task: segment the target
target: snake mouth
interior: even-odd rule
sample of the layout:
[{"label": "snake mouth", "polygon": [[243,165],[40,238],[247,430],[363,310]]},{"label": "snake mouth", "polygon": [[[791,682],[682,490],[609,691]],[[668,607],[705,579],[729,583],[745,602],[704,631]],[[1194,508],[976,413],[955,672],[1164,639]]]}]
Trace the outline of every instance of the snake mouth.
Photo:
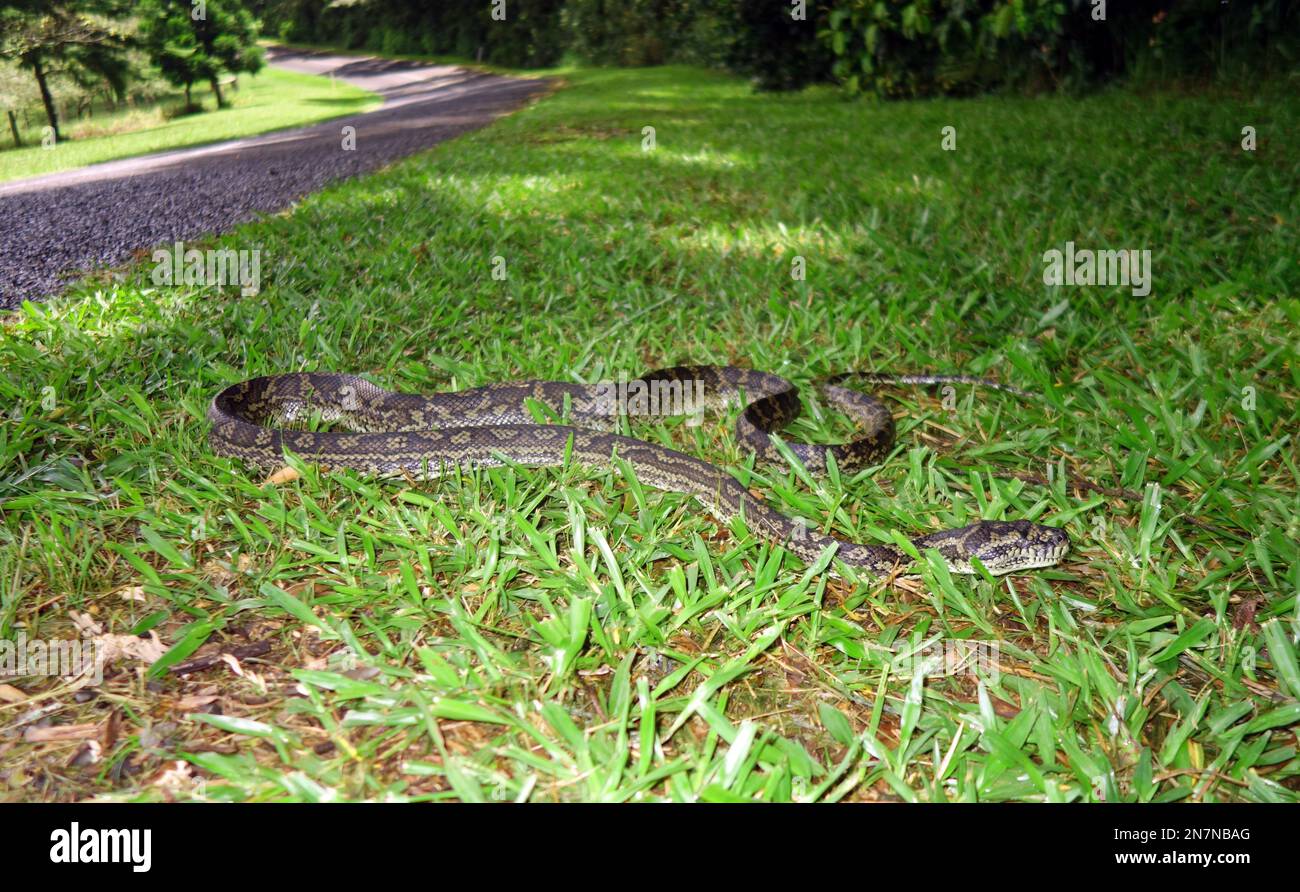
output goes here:
[{"label": "snake mouth", "polygon": [[1068,546],[1058,549],[1041,553],[1036,556],[1027,556],[1007,571],[1016,571],[1043,568],[1058,564],[1068,551]]},{"label": "snake mouth", "polygon": [[1021,550],[1017,560],[1008,563],[1012,565],[1007,572],[1042,568],[1052,566],[1060,562],[1068,552],[1071,544],[1067,532],[1053,527],[1035,526],[1030,538],[1032,543]]},{"label": "snake mouth", "polygon": [[[996,576],[1053,566],[1063,558],[1070,548],[1070,538],[1064,530],[1024,521],[987,521],[978,525],[986,540],[972,549],[970,556],[978,559],[991,574]],[[967,559],[959,572],[974,573],[973,567]]]}]

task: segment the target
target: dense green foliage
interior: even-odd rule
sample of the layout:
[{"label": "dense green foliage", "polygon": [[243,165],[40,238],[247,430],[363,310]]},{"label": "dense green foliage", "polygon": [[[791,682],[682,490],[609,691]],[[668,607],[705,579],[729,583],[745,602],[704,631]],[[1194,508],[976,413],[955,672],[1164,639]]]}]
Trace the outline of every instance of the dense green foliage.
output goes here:
[{"label": "dense green foliage", "polygon": [[199,16],[189,0],[143,0],[138,9],[140,24],[138,38],[153,62],[171,83],[185,88],[188,97],[193,82],[205,80],[210,85],[220,107],[227,102],[219,86],[222,74],[255,73],[263,66],[263,54],[256,44],[257,24],[251,13],[237,0],[206,0]]},{"label": "dense green foliage", "polygon": [[262,0],[254,3],[269,32],[284,40],[331,44],[392,54],[444,55],[516,67],[545,67],[566,60],[587,64],[631,66],[684,62],[727,68],[753,76],[762,87],[795,88],[829,76],[830,52],[817,40],[815,3],[810,1],[805,18],[794,22],[787,0],[718,0],[709,4],[683,0],[507,0],[499,9],[502,18],[494,21],[492,0],[453,0],[430,6],[405,0]]},{"label": "dense green foliage", "polygon": [[561,17],[563,0],[501,0],[498,6],[491,0],[450,0],[429,4],[398,0],[265,0],[251,4],[258,10],[267,32],[283,40],[331,44],[353,49],[365,49],[387,54],[445,55],[514,67],[544,67],[556,64],[564,52]]},{"label": "dense green foliage", "polygon": [[[729,69],[748,77],[761,89],[799,89],[813,82],[836,79],[851,93],[866,92],[886,97],[971,94],[993,89],[1072,90],[1126,76],[1155,81],[1212,76],[1250,83],[1272,70],[1294,70],[1300,55],[1296,0],[1227,4],[1212,0],[1113,0],[1098,7],[1099,0],[742,0],[448,0],[431,5],[408,0],[246,0],[267,33],[280,39],[397,54],[444,56],[524,68],[550,67],[565,61],[603,65],[696,64]],[[254,21],[241,0],[210,0],[207,23],[189,21],[187,0],[148,0],[132,11],[126,0],[0,0],[7,36],[0,49],[45,79],[64,72],[83,82],[107,82],[119,94],[131,74],[122,51],[131,41],[131,22],[140,22],[140,40],[168,79],[179,85],[207,80],[219,94],[218,74],[255,69],[259,57],[251,43]]]},{"label": "dense green foliage", "polygon": [[[256,43],[260,25],[241,0],[142,0],[0,0],[0,109],[13,114],[11,131],[19,131],[18,112],[24,115],[23,129],[28,129],[27,112],[38,101],[57,144],[67,136],[60,128],[59,106],[74,98],[80,110],[93,110],[97,98],[112,112],[123,100],[144,98],[157,90],[132,89],[160,74],[170,83],[184,87],[188,98],[193,82],[208,82],[220,108],[228,104],[221,85],[223,75],[259,71],[263,57]],[[27,72],[33,80],[34,90],[25,89],[12,77],[15,71]]]},{"label": "dense green foliage", "polygon": [[130,34],[120,21],[127,8],[126,0],[0,0],[0,57],[11,61],[34,77],[48,124],[56,140],[62,138],[56,101],[50,84],[58,75],[64,75],[83,87],[103,84],[118,98],[124,94],[129,73],[126,57]]},{"label": "dense green foliage", "polygon": [[715,4],[703,4],[689,0],[565,0],[562,13],[564,48],[577,61],[600,65],[651,65],[672,62],[688,62],[720,66],[726,62],[726,50],[731,35],[725,32],[730,22],[727,12],[735,0],[722,0]]},{"label": "dense green foliage", "polygon": [[1256,81],[1270,65],[1295,65],[1297,13],[1291,0],[1264,0],[1255,4],[1224,4],[1216,0],[1129,0],[1105,3],[1081,0],[836,0],[821,33],[836,55],[835,74],[851,92],[870,91],[883,96],[967,94],[1005,86],[1040,88],[1076,87],[1124,75],[1151,77],[1201,77],[1212,73]]},{"label": "dense green foliage", "polygon": [[760,89],[795,90],[830,77],[833,56],[818,36],[818,21],[823,12],[816,0],[810,0],[797,11],[788,1],[783,3],[772,0],[731,0],[729,22],[730,40],[727,61],[731,70],[751,77]]},{"label": "dense green foliage", "polygon": [[[0,635],[76,636],[70,614],[90,613],[108,634],[155,633],[168,651],[152,685],[121,661],[87,700],[58,697],[55,712],[0,701],[0,722],[116,723],[96,764],[76,759],[78,742],[10,736],[0,751],[0,798],[362,799],[1167,800],[1298,801],[1300,677],[1294,636],[1300,580],[1297,218],[1299,107],[1284,83],[1249,94],[1109,90],[1078,99],[993,96],[863,107],[824,87],[795,96],[753,93],[748,82],[702,69],[667,68],[568,72],[569,88],[487,128],[234,230],[210,246],[261,252],[262,293],[243,297],[236,285],[155,286],[147,259],[117,281],[99,273],[56,300],[10,315],[0,331]],[[1029,400],[974,390],[887,389],[900,426],[897,449],[875,469],[806,482],[795,466],[752,466],[725,416],[699,426],[637,421],[631,433],[718,461],[775,507],[861,542],[999,516],[1037,519],[1069,530],[1075,546],[1063,566],[1002,580],[949,576],[923,560],[906,579],[828,580],[735,522],[718,524],[684,495],[654,491],[625,468],[499,468],[423,482],[304,467],[275,481],[209,451],[203,411],[218,389],[249,376],[296,370],[352,370],[399,391],[430,392],[533,377],[594,382],[686,360],[739,363],[780,372],[805,387],[819,375],[854,368],[982,373],[1035,392]],[[1152,292],[1044,285],[1042,254],[1066,244],[1153,250]],[[931,644],[997,641],[999,674],[980,667],[928,676],[907,656]],[[826,442],[844,434],[845,419],[811,400],[792,436]],[[182,676],[166,666],[253,642],[266,652]],[[1240,146],[1243,121],[1259,128],[1255,152]],[[956,151],[942,150],[943,127],[957,130]],[[643,150],[643,126],[657,128],[656,148]]]},{"label": "dense green foliage", "polygon": [[852,92],[871,92],[884,96],[966,94],[1006,87],[1030,90],[1075,89],[1126,75],[1162,79],[1216,75],[1254,81],[1268,68],[1295,66],[1297,15],[1294,0],[1262,0],[1253,4],[1224,4],[1214,0],[1110,0],[1103,10],[1092,0],[803,0],[719,0],[707,4],[682,0],[507,0],[501,21],[492,21],[490,0],[455,0],[428,6],[406,0],[262,0],[257,6],[272,32],[284,39],[336,44],[388,53],[443,54],[520,67],[550,66],[564,59],[603,65],[701,64],[727,68],[750,77],[762,89],[796,89],[834,76]]}]

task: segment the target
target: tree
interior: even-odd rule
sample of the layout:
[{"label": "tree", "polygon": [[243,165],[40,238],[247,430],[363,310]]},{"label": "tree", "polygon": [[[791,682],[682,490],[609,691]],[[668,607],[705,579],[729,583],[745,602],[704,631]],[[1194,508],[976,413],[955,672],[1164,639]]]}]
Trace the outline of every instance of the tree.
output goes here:
[{"label": "tree", "polygon": [[190,24],[188,3],[182,11],[180,5],[162,0],[148,0],[140,6],[141,23],[138,38],[141,46],[167,81],[184,88],[187,109],[192,107],[191,90],[193,84],[206,78],[205,61],[200,52],[194,31]]},{"label": "tree", "polygon": [[111,17],[124,14],[120,0],[0,0],[0,56],[11,58],[34,75],[49,124],[57,141],[61,139],[57,110],[49,84],[51,75],[64,71],[83,83],[93,79],[105,81],[118,97],[124,94],[129,71],[125,53],[130,37]]},{"label": "tree", "polygon": [[184,87],[188,105],[192,83],[208,80],[220,108],[227,104],[219,84],[222,74],[255,73],[263,66],[262,52],[256,45],[258,25],[251,12],[238,0],[146,0],[138,6],[141,23],[139,34],[140,42],[165,78],[172,83]]}]

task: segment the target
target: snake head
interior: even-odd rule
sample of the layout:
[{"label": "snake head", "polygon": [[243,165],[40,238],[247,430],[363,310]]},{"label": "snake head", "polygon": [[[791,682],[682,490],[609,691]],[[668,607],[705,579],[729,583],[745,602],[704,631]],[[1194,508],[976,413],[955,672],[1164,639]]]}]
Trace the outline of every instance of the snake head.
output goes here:
[{"label": "snake head", "polygon": [[1068,534],[1061,529],[1021,520],[1017,521],[981,521],[962,528],[943,531],[915,540],[917,548],[936,548],[953,572],[968,574],[976,572],[970,560],[976,557],[992,575],[1000,575],[1023,570],[1054,565],[1062,559],[1071,546]]}]

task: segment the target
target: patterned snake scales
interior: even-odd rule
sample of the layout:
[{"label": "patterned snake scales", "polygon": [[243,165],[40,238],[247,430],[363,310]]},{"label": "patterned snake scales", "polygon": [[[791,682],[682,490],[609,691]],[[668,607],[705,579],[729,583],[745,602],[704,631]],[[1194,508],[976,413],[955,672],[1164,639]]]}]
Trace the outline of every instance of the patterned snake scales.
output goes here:
[{"label": "patterned snake scales", "polygon": [[[655,371],[622,385],[589,385],[543,381],[492,385],[430,396],[388,392],[353,374],[301,373],[259,377],[228,387],[216,396],[208,412],[212,450],[268,469],[282,466],[285,447],[307,461],[387,475],[437,476],[449,467],[500,466],[503,458],[522,465],[557,466],[567,461],[605,467],[615,454],[629,463],[642,483],[695,496],[723,523],[742,514],[747,525],[812,564],[832,544],[838,561],[882,575],[910,565],[911,560],[901,549],[879,544],[854,543],[819,533],[765,505],[723,469],[688,454],[610,432],[619,413],[655,415],[688,414],[741,403],[736,437],[762,460],[784,463],[770,435],[795,419],[802,409],[795,386],[778,375],[733,367],[685,366]],[[972,556],[994,575],[1052,565],[1069,550],[1065,531],[1024,521],[983,521],[910,539],[918,549],[936,548],[954,573],[973,573]],[[858,437],[839,445],[784,443],[812,474],[824,474],[829,454],[841,471],[854,471],[883,459],[894,442],[894,422],[888,409],[878,399],[837,384],[849,378],[909,384],[970,383],[1012,390],[1002,385],[963,376],[886,376],[852,373],[835,377],[821,385],[826,398],[861,426]],[[529,398],[548,405],[558,416],[568,402],[570,425],[535,423],[525,404]],[[321,432],[303,430],[314,421],[328,422],[346,430]]]}]

